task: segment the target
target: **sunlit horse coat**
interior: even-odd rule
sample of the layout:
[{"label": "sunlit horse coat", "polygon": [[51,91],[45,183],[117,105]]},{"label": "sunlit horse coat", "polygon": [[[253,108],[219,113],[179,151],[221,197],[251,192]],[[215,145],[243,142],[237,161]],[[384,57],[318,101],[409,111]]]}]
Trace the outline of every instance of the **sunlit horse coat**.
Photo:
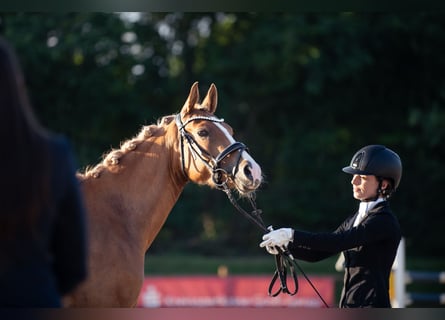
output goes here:
[{"label": "sunlit horse coat", "polygon": [[87,210],[87,219],[89,227],[88,258],[88,275],[86,281],[79,286],[73,294],[65,297],[63,305],[71,307],[135,307],[144,279],[145,254],[161,229],[186,184],[190,182],[215,188],[217,183],[224,182],[228,188],[235,190],[242,196],[250,198],[262,182],[261,169],[245,148],[234,140],[232,127],[214,115],[217,105],[217,93],[216,86],[212,84],[202,102],[199,97],[198,83],[194,83],[184,105],[178,114],[163,117],[157,124],[146,126],[133,138],[123,143],[120,149],[111,151],[105,158],[103,162],[79,176]]}]

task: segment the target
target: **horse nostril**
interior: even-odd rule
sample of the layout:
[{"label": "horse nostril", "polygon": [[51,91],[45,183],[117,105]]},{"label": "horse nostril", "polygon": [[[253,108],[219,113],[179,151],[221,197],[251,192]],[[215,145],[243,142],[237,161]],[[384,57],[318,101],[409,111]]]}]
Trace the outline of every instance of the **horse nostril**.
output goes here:
[{"label": "horse nostril", "polygon": [[249,163],[247,163],[244,167],[243,171],[246,177],[248,177],[251,181],[253,177],[252,176],[251,167]]}]

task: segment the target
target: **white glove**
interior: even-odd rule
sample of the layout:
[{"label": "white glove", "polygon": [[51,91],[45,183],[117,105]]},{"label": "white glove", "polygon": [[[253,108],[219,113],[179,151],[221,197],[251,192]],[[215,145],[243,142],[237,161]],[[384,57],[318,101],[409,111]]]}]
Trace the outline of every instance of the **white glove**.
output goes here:
[{"label": "white glove", "polygon": [[283,251],[287,249],[289,242],[293,241],[294,230],[291,228],[283,228],[274,230],[262,236],[263,242],[260,243],[260,247],[265,247],[268,252],[275,255],[279,253],[276,247],[283,249]]}]

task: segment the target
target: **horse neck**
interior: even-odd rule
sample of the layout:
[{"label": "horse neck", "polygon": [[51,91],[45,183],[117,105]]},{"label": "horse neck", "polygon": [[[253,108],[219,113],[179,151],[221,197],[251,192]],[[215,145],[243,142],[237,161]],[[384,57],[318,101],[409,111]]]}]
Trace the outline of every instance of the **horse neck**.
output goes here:
[{"label": "horse neck", "polygon": [[[94,182],[101,184],[101,188],[97,187],[96,190],[101,190],[103,205],[108,206],[103,212],[116,216],[129,232],[134,240],[144,253],[149,247],[165,222],[169,214],[186,184],[186,180],[182,174],[176,140],[165,136],[158,136],[143,142],[132,151],[123,156],[117,168],[107,170]],[[99,201],[96,193],[96,197],[93,201]]]},{"label": "horse neck", "polygon": [[167,147],[164,139],[157,139],[157,141],[149,146],[148,150],[139,154],[135,153],[134,166],[130,170],[130,163],[128,169],[128,176],[135,180],[129,187],[135,194],[133,197],[132,192],[127,192],[128,198],[137,208],[134,221],[138,226],[141,226],[140,231],[142,235],[142,240],[145,244],[144,251],[147,250],[162,227],[184,188],[186,183],[179,165],[179,154],[172,149]]}]

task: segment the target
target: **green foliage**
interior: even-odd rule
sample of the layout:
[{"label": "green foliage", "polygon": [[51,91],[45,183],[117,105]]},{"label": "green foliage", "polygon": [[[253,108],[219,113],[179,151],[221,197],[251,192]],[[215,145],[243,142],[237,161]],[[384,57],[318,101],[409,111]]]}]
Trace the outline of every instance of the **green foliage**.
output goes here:
[{"label": "green foliage", "polygon": [[[100,160],[102,154],[138,132],[141,125],[152,123],[161,116],[179,111],[193,82],[199,80],[202,92],[214,81],[218,89],[219,103],[217,113],[235,128],[235,138],[247,144],[254,158],[262,165],[266,182],[256,196],[266,223],[276,227],[289,226],[314,231],[332,230],[348,215],[353,213],[357,205],[352,196],[349,176],[341,172],[356,150],[367,144],[376,143],[385,144],[400,154],[404,167],[401,185],[391,204],[400,219],[409,251],[427,255],[443,250],[445,242],[441,236],[441,227],[445,224],[440,199],[445,173],[444,164],[445,81],[443,76],[445,69],[445,20],[443,14],[313,13],[143,13],[136,20],[122,19],[122,15],[109,13],[3,13],[4,34],[15,45],[23,66],[34,105],[42,122],[53,130],[64,133],[72,140],[81,166],[91,165]],[[257,254],[261,231],[236,212],[221,192],[188,184],[152,248],[153,252],[175,251],[230,255],[242,253]]]}]

